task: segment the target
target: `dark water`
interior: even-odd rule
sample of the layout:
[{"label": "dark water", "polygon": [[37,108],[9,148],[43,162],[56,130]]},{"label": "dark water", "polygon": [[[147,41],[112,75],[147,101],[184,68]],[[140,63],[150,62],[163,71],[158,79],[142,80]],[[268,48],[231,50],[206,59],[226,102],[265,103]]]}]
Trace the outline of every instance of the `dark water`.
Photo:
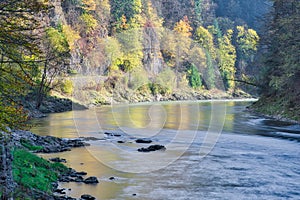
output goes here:
[{"label": "dark water", "polygon": [[[53,114],[46,118],[35,121],[37,125],[32,131],[41,135],[50,135],[67,138],[92,136],[101,139],[96,141],[91,141],[91,147],[73,149],[72,151],[51,155],[42,155],[46,157],[58,156],[67,159],[68,165],[80,171],[87,171],[89,176],[98,176],[100,184],[94,186],[77,183],[62,183],[61,187],[72,189],[67,193],[74,197],[78,197],[82,194],[88,193],[100,199],[196,199],[300,199],[300,125],[280,122],[254,115],[245,111],[245,107],[252,103],[244,101],[239,102],[229,101],[222,102],[181,102],[108,106],[97,109],[85,111],[77,111],[58,114]],[[151,153],[144,153],[136,152],[138,148],[147,146],[150,144],[135,144],[134,139],[147,137],[153,139],[153,144],[165,145],[168,150]],[[103,132],[108,132],[121,135],[120,137],[108,136]],[[108,180],[113,176],[115,180]]]}]

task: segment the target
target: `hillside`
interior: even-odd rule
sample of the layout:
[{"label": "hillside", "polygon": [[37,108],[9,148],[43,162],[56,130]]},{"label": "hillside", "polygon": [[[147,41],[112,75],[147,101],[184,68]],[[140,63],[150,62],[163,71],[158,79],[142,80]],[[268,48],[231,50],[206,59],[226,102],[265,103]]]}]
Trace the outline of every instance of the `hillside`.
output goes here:
[{"label": "hillside", "polygon": [[[69,78],[62,80],[62,92],[74,96],[83,101],[96,97],[101,102],[107,102],[110,96],[121,96],[124,101],[131,99],[127,95],[138,90],[154,96],[160,95],[167,96],[180,91],[210,90],[214,89],[239,96],[241,88],[247,92],[255,93],[255,88],[246,86],[233,80],[237,79],[246,82],[250,82],[255,79],[255,67],[254,58],[256,54],[260,38],[255,29],[260,26],[256,19],[268,11],[267,1],[254,1],[250,4],[240,0],[231,1],[237,8],[228,13],[228,7],[232,6],[226,1],[199,0],[173,1],[128,0],[124,1],[118,0],[109,1],[85,0],[64,0],[53,3],[54,7],[48,16],[51,27],[61,33],[65,39],[70,50],[69,58],[70,63],[67,75]],[[80,89],[80,94],[76,93]]]}]

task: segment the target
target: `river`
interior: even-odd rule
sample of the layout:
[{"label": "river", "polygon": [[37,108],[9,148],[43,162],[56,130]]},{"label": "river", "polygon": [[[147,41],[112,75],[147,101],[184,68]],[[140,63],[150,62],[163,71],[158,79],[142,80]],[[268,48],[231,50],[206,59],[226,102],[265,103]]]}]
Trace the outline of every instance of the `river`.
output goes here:
[{"label": "river", "polygon": [[[272,120],[247,112],[245,108],[252,103],[249,101],[201,101],[193,102],[149,103],[105,106],[89,110],[52,114],[45,118],[35,120],[32,132],[41,135],[49,135],[66,138],[87,137],[95,137],[99,140],[89,141],[91,146],[83,148],[76,148],[68,152],[42,155],[47,158],[58,156],[67,159],[67,165],[79,171],[86,171],[89,176],[97,176],[100,182],[96,185],[88,185],[81,183],[60,183],[60,187],[69,188],[66,194],[77,198],[84,194],[89,194],[99,199],[135,199],[164,200],[173,199],[177,200],[222,199],[300,199],[300,125]],[[149,146],[151,144],[137,144],[134,140],[138,138],[151,138],[153,144],[165,145],[166,150],[149,153],[137,152],[138,148]],[[111,181],[110,177],[115,177]]]}]

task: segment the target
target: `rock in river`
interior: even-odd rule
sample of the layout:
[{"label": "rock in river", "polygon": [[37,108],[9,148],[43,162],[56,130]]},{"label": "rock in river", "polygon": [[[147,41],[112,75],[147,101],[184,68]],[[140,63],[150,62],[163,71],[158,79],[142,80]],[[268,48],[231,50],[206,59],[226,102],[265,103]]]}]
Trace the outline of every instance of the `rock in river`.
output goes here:
[{"label": "rock in river", "polygon": [[96,184],[100,182],[98,181],[97,177],[91,176],[92,177],[88,177],[88,178],[84,180],[84,183],[89,184]]},{"label": "rock in river", "polygon": [[153,141],[149,139],[138,139],[134,141],[136,141],[136,143],[150,143]]},{"label": "rock in river", "polygon": [[160,150],[165,150],[166,149],[165,146],[161,145],[152,145],[146,148],[139,148],[138,151],[141,152],[148,152]]},{"label": "rock in river", "polygon": [[90,195],[86,194],[82,195],[81,194],[81,199],[86,200],[95,200],[96,198]]},{"label": "rock in river", "polygon": [[66,159],[61,158],[57,157],[53,158],[48,159],[53,162],[61,162],[66,163]]}]

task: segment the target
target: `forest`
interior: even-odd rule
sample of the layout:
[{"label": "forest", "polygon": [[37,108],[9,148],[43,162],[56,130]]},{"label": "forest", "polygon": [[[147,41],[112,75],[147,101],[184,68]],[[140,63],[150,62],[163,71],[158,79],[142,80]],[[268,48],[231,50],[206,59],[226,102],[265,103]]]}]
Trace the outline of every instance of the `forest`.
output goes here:
[{"label": "forest", "polygon": [[6,127],[21,128],[27,119],[26,108],[26,101],[33,101],[38,110],[41,106],[45,97],[54,91],[65,96],[74,97],[82,102],[99,105],[109,103],[107,99],[113,96],[117,101],[126,100],[130,102],[139,101],[168,100],[168,96],[178,93],[195,92],[199,94],[206,94],[222,92],[232,97],[244,94],[261,95],[262,97],[255,107],[268,114],[279,114],[296,119],[299,115],[299,36],[299,1],[279,1],[257,0],[253,1],[237,0],[189,0],[184,1],[116,0],[58,0],[53,2],[32,0],[27,2],[2,1],[0,5],[1,41],[1,67],[0,118],[2,131]]}]

